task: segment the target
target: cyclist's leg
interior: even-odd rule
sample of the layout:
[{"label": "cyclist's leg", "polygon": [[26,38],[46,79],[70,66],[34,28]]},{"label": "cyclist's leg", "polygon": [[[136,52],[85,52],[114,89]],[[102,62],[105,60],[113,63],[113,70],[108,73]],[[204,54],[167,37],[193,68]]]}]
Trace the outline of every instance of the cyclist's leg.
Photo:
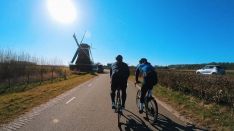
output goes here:
[{"label": "cyclist's leg", "polygon": [[149,97],[152,97],[152,93],[153,85],[148,85],[148,91],[149,89],[148,93],[150,93],[146,95]]},{"label": "cyclist's leg", "polygon": [[111,88],[111,94],[110,92],[112,102],[115,102],[115,96],[116,88],[117,87],[113,86]]},{"label": "cyclist's leg", "polygon": [[152,73],[151,76],[150,74],[146,80],[147,80],[147,86],[148,90],[146,91],[150,91],[147,93],[150,93],[146,95],[149,97],[153,96],[152,95],[152,91],[154,84],[153,85],[154,81],[154,79],[153,81],[154,77],[152,77]]},{"label": "cyclist's leg", "polygon": [[147,118],[149,118],[150,123],[154,123],[157,119],[158,115],[158,107],[156,102],[152,96],[152,94],[153,84],[149,84],[148,87],[149,87],[148,90],[149,95],[148,93],[147,96],[148,97],[150,97],[147,102],[147,107],[145,108],[149,109],[146,114],[147,116]]},{"label": "cyclist's leg", "polygon": [[126,92],[127,84],[125,82],[122,87],[122,107],[125,108],[125,103],[127,95]]},{"label": "cyclist's leg", "polygon": [[143,84],[141,88],[141,92],[140,103],[144,103],[145,96],[147,92],[147,85],[143,83]]},{"label": "cyclist's leg", "polygon": [[113,82],[111,85],[111,90],[110,94],[112,103],[112,109],[116,108],[115,107],[115,94],[117,87]]},{"label": "cyclist's leg", "polygon": [[142,85],[141,92],[140,103],[140,107],[139,112],[140,114],[143,113],[143,107],[145,99],[145,97],[147,90],[147,86],[144,82]]}]

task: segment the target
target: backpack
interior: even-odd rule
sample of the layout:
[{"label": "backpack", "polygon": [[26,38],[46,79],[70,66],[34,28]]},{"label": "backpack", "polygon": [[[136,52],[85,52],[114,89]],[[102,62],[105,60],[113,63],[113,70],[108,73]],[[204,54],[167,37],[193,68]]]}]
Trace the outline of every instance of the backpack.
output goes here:
[{"label": "backpack", "polygon": [[121,80],[125,79],[126,71],[126,69],[124,68],[126,68],[124,63],[116,63],[115,67],[113,69],[112,79],[117,80]]},{"label": "backpack", "polygon": [[151,85],[156,85],[158,82],[157,72],[155,71],[155,67],[154,69],[150,63],[144,65],[141,67],[143,74],[144,79],[145,77],[145,82]]},{"label": "backpack", "polygon": [[158,78],[157,73],[154,69],[152,72],[152,80],[153,78],[152,82],[154,86],[155,85],[158,83]]},{"label": "backpack", "polygon": [[147,74],[145,78],[145,82],[151,85],[156,85],[158,82],[157,72],[154,70],[152,70],[148,73]]}]

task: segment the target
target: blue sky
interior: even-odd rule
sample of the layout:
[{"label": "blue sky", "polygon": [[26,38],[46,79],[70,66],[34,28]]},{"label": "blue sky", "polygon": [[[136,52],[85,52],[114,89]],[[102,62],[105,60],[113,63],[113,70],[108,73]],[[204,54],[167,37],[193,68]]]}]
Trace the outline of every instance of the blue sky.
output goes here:
[{"label": "blue sky", "polygon": [[58,58],[63,60],[64,64],[68,64],[71,60],[75,52],[77,47],[72,37],[73,33],[76,32],[78,39],[81,39],[83,33],[87,30],[87,36],[83,42],[92,43],[93,48],[92,51],[95,62],[100,62],[104,64],[114,61],[116,55],[122,54],[126,62],[131,65],[135,65],[141,57],[146,57],[153,65],[159,65],[216,62],[234,62],[234,0],[138,0],[72,0],[77,10],[77,18],[75,22],[71,24],[61,24],[50,17],[46,4],[47,0],[0,0],[0,48],[27,52],[35,56],[49,58]]}]

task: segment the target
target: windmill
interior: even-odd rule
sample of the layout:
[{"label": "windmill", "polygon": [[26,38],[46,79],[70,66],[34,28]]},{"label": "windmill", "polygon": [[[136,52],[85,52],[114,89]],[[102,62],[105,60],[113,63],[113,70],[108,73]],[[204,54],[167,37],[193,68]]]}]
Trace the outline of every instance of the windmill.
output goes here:
[{"label": "windmill", "polygon": [[[70,69],[73,70],[78,70],[84,72],[88,72],[92,71],[93,64],[93,60],[92,55],[90,48],[90,45],[89,45],[85,43],[83,43],[84,38],[85,36],[85,32],[84,34],[80,42],[80,44],[78,41],[75,34],[74,33],[73,37],[78,47],[73,57],[70,65]],[[76,61],[74,64],[75,59]]]}]

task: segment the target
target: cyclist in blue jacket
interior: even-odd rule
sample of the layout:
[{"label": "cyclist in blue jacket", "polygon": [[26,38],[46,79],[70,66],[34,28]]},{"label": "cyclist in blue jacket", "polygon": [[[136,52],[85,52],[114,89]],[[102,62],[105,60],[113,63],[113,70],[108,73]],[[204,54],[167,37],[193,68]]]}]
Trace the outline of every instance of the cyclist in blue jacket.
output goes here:
[{"label": "cyclist in blue jacket", "polygon": [[157,75],[155,71],[155,69],[149,62],[148,63],[146,58],[142,58],[139,62],[139,64],[136,69],[135,76],[136,83],[141,83],[138,80],[139,75],[142,74],[143,78],[143,81],[141,89],[140,107],[139,114],[143,113],[143,105],[145,96],[148,90],[152,90],[153,86],[156,85],[157,81]]}]

